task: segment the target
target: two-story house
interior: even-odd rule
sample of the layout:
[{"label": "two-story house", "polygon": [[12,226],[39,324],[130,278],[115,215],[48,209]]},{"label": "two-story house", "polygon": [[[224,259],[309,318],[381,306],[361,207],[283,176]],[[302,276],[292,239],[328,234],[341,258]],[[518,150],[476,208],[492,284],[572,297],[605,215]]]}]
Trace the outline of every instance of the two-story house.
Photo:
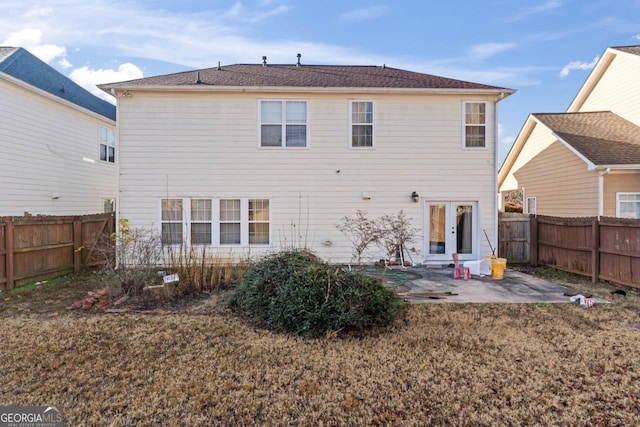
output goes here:
[{"label": "two-story house", "polygon": [[[131,227],[157,228],[165,245],[205,246],[222,257],[257,255],[290,246],[305,246],[331,262],[349,262],[353,255],[350,242],[335,226],[361,209],[371,218],[403,211],[418,232],[408,249],[413,262],[449,263],[454,252],[462,259],[476,259],[490,252],[483,230],[496,242],[497,215],[496,152],[497,104],[514,90],[380,66],[341,66],[297,64],[272,66],[265,61],[261,64],[238,64],[100,85],[118,99],[118,218],[128,220]],[[371,250],[368,261],[380,259],[382,253]]]},{"label": "two-story house", "polygon": [[499,188],[503,196],[511,191],[522,191],[525,212],[556,216],[601,216],[631,218],[640,218],[640,46],[609,47],[599,60],[565,113],[536,113],[529,116],[499,172]]},{"label": "two-story house", "polygon": [[116,106],[93,95],[24,49],[11,47],[0,47],[0,169],[0,216],[22,215],[26,212],[37,214],[76,215],[113,211],[116,192],[116,164],[115,128]]}]

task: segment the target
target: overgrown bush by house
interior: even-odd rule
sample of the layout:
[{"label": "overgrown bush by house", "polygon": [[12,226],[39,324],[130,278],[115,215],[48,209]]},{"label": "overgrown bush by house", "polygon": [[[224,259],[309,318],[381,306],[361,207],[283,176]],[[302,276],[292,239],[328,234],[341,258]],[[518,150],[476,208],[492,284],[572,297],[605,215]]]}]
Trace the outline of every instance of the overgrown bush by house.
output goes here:
[{"label": "overgrown bush by house", "polygon": [[360,273],[344,271],[321,260],[310,252],[293,250],[272,255],[256,263],[243,277],[239,285],[226,301],[230,307],[238,312],[253,316],[269,329],[290,332],[301,335],[320,336],[332,331],[362,330],[366,328],[389,325],[402,313],[402,304],[395,293],[384,286],[379,279]]}]

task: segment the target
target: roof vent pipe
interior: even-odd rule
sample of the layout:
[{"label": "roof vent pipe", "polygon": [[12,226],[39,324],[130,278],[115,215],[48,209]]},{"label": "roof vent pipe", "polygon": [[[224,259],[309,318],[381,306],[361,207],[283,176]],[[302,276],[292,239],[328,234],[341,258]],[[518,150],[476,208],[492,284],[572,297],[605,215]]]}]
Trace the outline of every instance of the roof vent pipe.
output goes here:
[{"label": "roof vent pipe", "polygon": [[202,83],[200,77],[200,73],[198,70],[196,79],[195,83],[197,84],[201,84]]},{"label": "roof vent pipe", "polygon": [[267,56],[262,56],[263,64],[261,65],[266,66],[267,66]]},{"label": "roof vent pipe", "polygon": [[299,53],[295,56],[297,56],[297,62],[296,66],[299,67],[301,66],[301,54]]},{"label": "roof vent pipe", "polygon": [[219,62],[218,60],[218,63],[217,70],[221,70],[220,60]]}]

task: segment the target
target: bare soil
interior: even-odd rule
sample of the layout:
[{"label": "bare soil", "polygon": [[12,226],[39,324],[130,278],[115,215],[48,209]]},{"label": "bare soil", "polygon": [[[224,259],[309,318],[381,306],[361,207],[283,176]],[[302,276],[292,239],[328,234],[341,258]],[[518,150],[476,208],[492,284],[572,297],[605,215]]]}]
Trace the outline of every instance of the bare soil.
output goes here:
[{"label": "bare soil", "polygon": [[330,336],[316,340],[282,335],[259,329],[237,319],[224,306],[222,294],[154,307],[129,306],[129,312],[69,311],[64,308],[93,291],[111,285],[108,277],[89,275],[54,281],[25,290],[0,293],[0,355],[0,405],[62,405],[68,425],[222,425],[395,425],[518,426],[522,425],[619,426],[640,425],[640,297],[630,289],[626,297],[610,294],[611,286],[580,283],[580,287],[613,301],[586,309],[571,304],[464,304],[410,305],[406,317],[388,329],[343,337]]}]

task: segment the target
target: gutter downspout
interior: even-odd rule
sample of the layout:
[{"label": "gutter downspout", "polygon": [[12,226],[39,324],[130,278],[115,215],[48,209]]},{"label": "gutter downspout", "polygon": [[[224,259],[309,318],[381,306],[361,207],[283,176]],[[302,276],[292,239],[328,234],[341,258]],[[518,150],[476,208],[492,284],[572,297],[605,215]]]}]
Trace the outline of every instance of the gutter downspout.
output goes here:
[{"label": "gutter downspout", "polygon": [[[115,90],[111,87],[110,92],[116,99],[116,159],[115,157],[116,165],[116,190],[115,201],[116,205],[115,220],[115,233],[119,238],[120,226],[119,228],[121,214],[120,213],[120,137],[120,101]],[[116,271],[119,267],[120,261],[117,255],[119,253],[118,248],[116,248],[115,267]],[[116,238],[116,245],[118,245],[118,238]]]},{"label": "gutter downspout", "polygon": [[602,217],[604,213],[604,176],[610,172],[610,167],[605,169],[598,172],[598,220]]},{"label": "gutter downspout", "polygon": [[[494,125],[493,129],[494,139],[494,170],[493,177],[494,197],[493,216],[494,214],[493,227],[493,240],[496,245],[497,250],[499,246],[498,235],[498,199],[500,196],[498,185],[498,146],[499,142],[498,129],[498,102],[504,98],[504,93],[501,91],[498,97],[494,102]],[[498,256],[497,252],[495,256]]]}]

